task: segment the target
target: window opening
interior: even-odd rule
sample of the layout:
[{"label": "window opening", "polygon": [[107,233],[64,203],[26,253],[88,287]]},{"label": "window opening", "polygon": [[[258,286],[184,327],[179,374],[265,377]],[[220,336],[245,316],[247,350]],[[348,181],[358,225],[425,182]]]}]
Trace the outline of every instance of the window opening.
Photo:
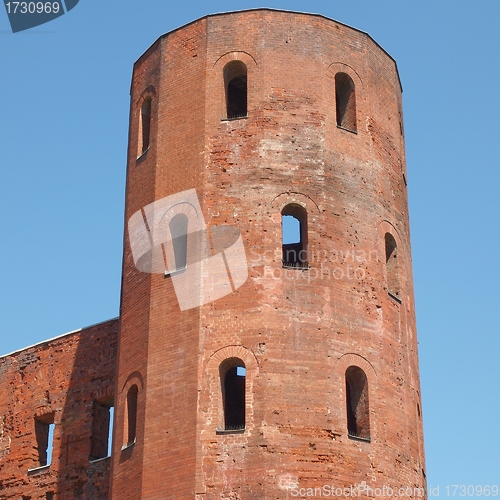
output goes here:
[{"label": "window opening", "polygon": [[92,434],[90,460],[97,460],[111,455],[112,436],[112,425],[113,411],[114,409],[110,403],[95,401],[93,407]]},{"label": "window opening", "polygon": [[169,228],[171,233],[175,264],[175,270],[180,271],[185,269],[187,264],[187,248],[188,226],[188,217],[184,214],[178,214],[173,217],[169,224]]},{"label": "window opening", "polygon": [[35,431],[37,444],[39,467],[51,465],[53,450],[53,442],[55,426],[54,421],[54,414],[50,414],[35,418]]},{"label": "window opening", "polygon": [[352,132],[357,132],[356,119],[355,85],[350,76],[345,73],[337,73],[335,76],[336,113],[337,125],[338,126]]},{"label": "window opening", "polygon": [[367,378],[363,370],[355,366],[351,366],[346,371],[345,377],[346,379],[346,398],[347,414],[348,436],[370,441],[369,407],[368,384]]},{"label": "window opening", "polygon": [[234,61],[227,64],[223,70],[224,78],[226,101],[226,113],[227,119],[235,119],[247,117],[247,67],[242,61]]},{"label": "window opening", "polygon": [[224,430],[229,431],[245,430],[245,399],[246,369],[244,363],[239,359],[233,358],[221,364],[220,370],[224,420]]},{"label": "window opening", "polygon": [[126,446],[129,446],[135,443],[136,438],[137,410],[138,389],[137,385],[133,384],[129,389],[127,394],[126,429]]},{"label": "window opening", "polygon": [[112,454],[113,441],[114,419],[114,406],[109,407],[109,424],[108,439],[108,443],[107,456],[111,456]]},{"label": "window opening", "polygon": [[304,268],[308,267],[307,250],[307,212],[302,206],[295,204],[290,204],[283,208],[282,213],[282,262],[284,267],[291,267]]},{"label": "window opening", "polygon": [[387,288],[389,293],[399,299],[400,297],[399,263],[398,258],[397,245],[394,237],[390,233],[386,233],[385,236],[386,263],[387,281]]},{"label": "window opening", "polygon": [[144,153],[148,150],[150,143],[150,136],[151,114],[151,98],[147,97],[144,101],[141,107],[141,150],[140,154]]}]

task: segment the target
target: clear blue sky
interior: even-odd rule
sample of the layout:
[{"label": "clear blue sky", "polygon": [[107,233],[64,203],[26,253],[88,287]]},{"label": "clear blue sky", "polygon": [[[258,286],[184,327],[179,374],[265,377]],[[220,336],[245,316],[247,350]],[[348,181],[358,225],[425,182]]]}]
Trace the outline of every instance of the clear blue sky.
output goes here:
[{"label": "clear blue sky", "polygon": [[0,352],[5,353],[118,315],[122,248],[124,188],[131,72],[133,63],[159,35],[209,13],[265,6],[319,13],[367,32],[397,60],[403,87],[410,207],[428,481],[446,497],[446,484],[500,485],[500,332],[498,315],[500,183],[500,2],[496,0],[447,0],[269,1],[264,5],[243,0],[200,2],[82,0],[71,12],[48,24],[13,35],[5,12],[0,9],[0,211],[1,215]]}]

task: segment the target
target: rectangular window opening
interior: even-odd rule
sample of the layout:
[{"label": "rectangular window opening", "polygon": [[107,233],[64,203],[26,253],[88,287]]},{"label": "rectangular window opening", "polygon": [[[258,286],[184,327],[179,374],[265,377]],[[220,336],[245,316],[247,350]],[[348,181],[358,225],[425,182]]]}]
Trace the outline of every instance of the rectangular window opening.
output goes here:
[{"label": "rectangular window opening", "polygon": [[91,445],[90,461],[99,460],[110,456],[112,447],[113,418],[114,412],[114,408],[110,402],[106,402],[94,401],[93,410]]},{"label": "rectangular window opening", "polygon": [[54,414],[48,414],[35,418],[35,432],[37,444],[38,456],[38,467],[50,466],[52,462],[54,433],[55,429],[54,418]]}]

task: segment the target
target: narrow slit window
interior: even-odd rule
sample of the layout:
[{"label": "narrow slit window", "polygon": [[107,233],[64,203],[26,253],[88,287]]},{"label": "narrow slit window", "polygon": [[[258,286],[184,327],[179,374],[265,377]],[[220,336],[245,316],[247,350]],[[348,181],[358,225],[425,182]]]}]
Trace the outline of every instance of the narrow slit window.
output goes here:
[{"label": "narrow slit window", "polygon": [[400,287],[399,268],[398,251],[396,242],[394,238],[390,233],[385,233],[386,266],[387,282],[387,288],[388,292],[398,298],[400,297]]},{"label": "narrow slit window", "polygon": [[361,368],[354,366],[350,366],[346,371],[345,377],[346,381],[346,396],[347,416],[348,436],[358,438],[369,441],[370,437],[369,407],[368,383],[366,375]]},{"label": "narrow slit window", "polygon": [[38,465],[39,467],[51,465],[52,460],[54,431],[55,430],[54,417],[53,413],[35,418],[35,430],[38,454]]},{"label": "narrow slit window", "polygon": [[108,441],[108,445],[107,456],[112,456],[113,441],[114,419],[114,405],[109,408],[109,422]]},{"label": "narrow slit window", "polygon": [[245,430],[245,411],[246,369],[243,361],[237,358],[232,358],[222,363],[220,369],[220,374],[222,398],[224,425],[224,430],[229,431]]},{"label": "narrow slit window", "polygon": [[353,81],[350,76],[345,73],[337,73],[335,77],[336,116],[337,126],[352,132],[357,132],[356,117],[356,107],[355,86]]},{"label": "narrow slit window", "polygon": [[126,408],[126,432],[125,436],[126,440],[125,446],[129,446],[135,443],[136,437],[137,415],[138,386],[134,384],[129,389],[127,393]]},{"label": "narrow slit window", "polygon": [[242,61],[232,61],[225,66],[223,72],[225,88],[226,106],[226,115],[227,119],[235,119],[247,117],[247,67]]},{"label": "narrow slit window", "polygon": [[289,204],[282,209],[282,262],[284,267],[292,267],[303,268],[308,266],[307,251],[307,212],[303,207],[297,204]]},{"label": "narrow slit window", "polygon": [[111,444],[113,406],[108,402],[101,402],[95,401],[93,407],[92,434],[90,460],[96,460],[110,456]]},{"label": "narrow slit window", "polygon": [[148,150],[150,143],[150,137],[151,115],[151,98],[147,97],[143,102],[141,107],[140,120],[141,131],[140,138],[140,155],[144,153]]}]

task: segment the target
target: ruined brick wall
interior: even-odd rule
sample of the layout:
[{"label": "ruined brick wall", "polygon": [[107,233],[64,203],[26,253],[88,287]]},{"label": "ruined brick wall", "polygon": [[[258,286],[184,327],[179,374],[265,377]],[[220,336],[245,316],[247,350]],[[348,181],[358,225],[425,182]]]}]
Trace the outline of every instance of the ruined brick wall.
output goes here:
[{"label": "ruined brick wall", "polygon": [[[209,16],[161,37],[135,65],[133,76],[125,222],[150,202],[195,187],[207,225],[236,225],[243,236],[250,276],[241,288],[217,301],[181,312],[170,277],[139,272],[134,266],[126,224],[117,395],[117,427],[113,463],[112,498],[184,498],[285,499],[293,487],[352,486],[425,488],[425,473],[406,184],[401,89],[395,61],[366,34],[321,16],[259,9],[250,11]],[[289,204],[307,213],[307,265],[290,270],[282,266],[281,214]],[[245,428],[231,433],[224,430],[222,370],[226,362],[245,365]],[[248,117],[227,121],[224,70],[233,60],[246,65]],[[366,376],[367,393],[359,407],[360,426],[370,429],[369,438],[348,435],[345,373],[350,366],[360,368]],[[126,395],[132,384],[138,386],[137,441],[125,447]],[[349,108],[345,124],[338,116],[337,74],[355,86],[355,107]],[[148,151],[140,152],[140,107],[147,96],[151,98],[151,139]],[[397,244],[397,266],[386,263],[388,233]]]},{"label": "ruined brick wall", "polygon": [[[100,420],[94,421],[95,405],[100,402],[108,406],[113,405],[116,364],[116,347],[118,331],[118,319],[113,319],[4,356],[0,357],[0,499],[47,499],[52,492],[55,499],[81,499],[104,500],[108,496],[110,462],[109,458],[91,461],[93,433],[99,432],[107,437],[107,429],[95,429]],[[52,462],[47,466],[41,466],[40,449],[36,427],[43,427],[45,420],[54,424]],[[101,445],[100,456],[104,453]]]}]

